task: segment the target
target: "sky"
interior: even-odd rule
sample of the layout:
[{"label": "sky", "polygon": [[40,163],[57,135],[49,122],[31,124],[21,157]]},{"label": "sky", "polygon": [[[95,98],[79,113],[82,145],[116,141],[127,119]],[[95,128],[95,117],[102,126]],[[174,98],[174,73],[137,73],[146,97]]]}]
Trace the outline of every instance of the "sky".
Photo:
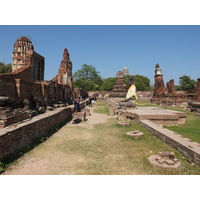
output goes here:
[{"label": "sky", "polygon": [[163,73],[163,78],[165,83],[174,78],[175,84],[179,84],[179,78],[185,74],[195,80],[200,77],[200,25],[110,25],[0,25],[0,31],[1,44],[0,47],[0,60],[7,64],[12,62],[12,54],[14,42],[22,36],[26,36],[30,37],[36,52],[45,57],[45,80],[50,80],[57,75],[61,60],[62,60],[64,48],[68,49],[73,66],[73,73],[80,69],[83,64],[94,66],[99,73],[101,77],[106,78],[116,76],[117,71],[121,71],[126,65],[131,75],[142,75],[148,77],[153,85],[154,83],[155,66],[158,62]]}]

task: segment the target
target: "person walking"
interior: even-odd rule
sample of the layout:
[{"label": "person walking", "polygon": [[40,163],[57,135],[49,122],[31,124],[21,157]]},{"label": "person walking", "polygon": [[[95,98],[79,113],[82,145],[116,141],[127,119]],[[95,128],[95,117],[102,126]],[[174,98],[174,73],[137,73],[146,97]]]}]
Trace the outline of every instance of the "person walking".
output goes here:
[{"label": "person walking", "polygon": [[89,107],[92,107],[92,100],[93,100],[91,96],[89,98]]}]

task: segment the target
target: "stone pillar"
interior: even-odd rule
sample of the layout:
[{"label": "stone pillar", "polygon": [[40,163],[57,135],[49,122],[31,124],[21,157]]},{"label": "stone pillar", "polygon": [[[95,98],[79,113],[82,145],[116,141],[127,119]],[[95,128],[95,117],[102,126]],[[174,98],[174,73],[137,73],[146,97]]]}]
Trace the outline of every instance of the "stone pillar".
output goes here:
[{"label": "stone pillar", "polygon": [[173,95],[175,93],[174,84],[174,79],[172,79],[168,82],[167,82],[166,86],[166,90],[168,95]]},{"label": "stone pillar", "polygon": [[158,63],[157,65],[156,63],[155,72],[155,77],[154,75],[155,79],[154,90],[153,96],[154,98],[159,97],[164,97],[165,95],[165,87],[163,79],[163,75],[161,70]]}]

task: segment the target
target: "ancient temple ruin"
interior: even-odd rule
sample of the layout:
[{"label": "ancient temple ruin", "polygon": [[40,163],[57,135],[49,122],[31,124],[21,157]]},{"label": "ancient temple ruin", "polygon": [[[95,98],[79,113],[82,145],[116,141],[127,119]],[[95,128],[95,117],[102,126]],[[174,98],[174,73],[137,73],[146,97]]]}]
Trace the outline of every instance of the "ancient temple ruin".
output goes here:
[{"label": "ancient temple ruin", "polygon": [[123,74],[124,76],[128,76],[129,75],[129,71],[127,67],[125,66],[123,69]]},{"label": "ancient temple ruin", "polygon": [[165,86],[164,84],[162,71],[160,67],[159,68],[159,64],[156,64],[155,70],[155,74],[154,78],[155,78],[154,90],[153,97],[164,97],[165,95]]},{"label": "ancient temple ruin", "polygon": [[109,97],[110,98],[118,98],[120,100],[125,99],[127,92],[128,88],[124,81],[124,75],[122,71],[118,71],[116,75],[116,79],[117,78],[113,88],[112,92]]},{"label": "ancient temple ruin", "polygon": [[191,111],[195,111],[197,115],[199,115],[200,117],[200,78],[198,78],[197,81],[198,81],[196,86],[195,89],[196,90],[194,95],[193,99],[188,101],[188,104]]},{"label": "ancient temple ruin", "polygon": [[198,78],[197,81],[198,81],[195,89],[196,89],[195,95],[194,96],[194,100],[199,101],[200,101],[200,78]]},{"label": "ancient temple ruin", "polygon": [[72,86],[72,63],[70,60],[68,50],[64,48],[63,59],[60,66],[58,71],[58,75],[50,81],[44,81],[44,57],[40,55],[34,51],[34,47],[32,43],[29,39],[25,37],[20,37],[14,44],[14,49],[12,53],[12,72],[5,74],[0,74],[0,126],[4,127],[17,122],[41,113],[45,112],[47,108],[62,105],[67,105],[71,104],[74,94]]},{"label": "ancient temple ruin", "polygon": [[15,74],[23,74],[18,78],[31,82],[40,81],[44,80],[44,57],[34,51],[34,47],[31,41],[26,37],[22,37],[18,39],[17,39],[15,43],[14,44],[14,49],[12,53],[12,72]]},{"label": "ancient temple ruin", "polygon": [[62,60],[58,71],[58,75],[52,80],[58,82],[58,84],[65,85],[70,85],[68,86],[72,87],[72,63],[69,57],[69,54],[67,49],[65,47],[63,54],[63,60]]},{"label": "ancient temple ruin", "polygon": [[166,90],[168,97],[170,95],[174,95],[175,94],[174,83],[174,79],[172,79],[168,82],[167,82],[166,86]]},{"label": "ancient temple ruin", "polygon": [[155,77],[154,75],[155,80],[154,89],[153,97],[151,99],[151,103],[160,104],[161,99],[164,97],[165,97],[165,86],[164,84],[162,71],[160,67],[159,68],[159,64],[156,64],[155,69]]}]

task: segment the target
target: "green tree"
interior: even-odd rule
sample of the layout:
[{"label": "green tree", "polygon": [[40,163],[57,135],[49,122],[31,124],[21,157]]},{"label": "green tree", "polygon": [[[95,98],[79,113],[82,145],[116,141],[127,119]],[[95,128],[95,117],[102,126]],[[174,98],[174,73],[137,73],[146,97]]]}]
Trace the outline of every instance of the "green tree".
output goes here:
[{"label": "green tree", "polygon": [[113,88],[116,81],[116,78],[114,77],[110,77],[106,79],[105,79],[103,83],[100,88],[101,91],[111,91]]},{"label": "green tree", "polygon": [[96,71],[96,68],[91,65],[83,64],[80,70],[79,70],[73,74],[74,82],[74,87],[82,88],[83,89],[87,91],[92,91],[99,90],[100,86],[102,85],[103,81],[100,75],[99,76],[99,72]]},{"label": "green tree", "polygon": [[178,85],[177,90],[181,90],[185,91],[190,89],[194,89],[195,86],[197,82],[194,80],[189,77],[191,76],[184,75],[183,76],[179,78],[179,87]]},{"label": "green tree", "polygon": [[0,73],[8,73],[12,72],[12,64],[7,64],[7,66],[4,62],[0,62]]},{"label": "green tree", "polygon": [[[151,90],[150,83],[150,79],[144,76],[140,75],[136,75],[134,76],[135,80],[135,84],[138,92],[139,91],[149,91]],[[129,81],[130,75],[127,76],[126,77],[125,75],[124,80],[128,87],[129,87]]]}]

